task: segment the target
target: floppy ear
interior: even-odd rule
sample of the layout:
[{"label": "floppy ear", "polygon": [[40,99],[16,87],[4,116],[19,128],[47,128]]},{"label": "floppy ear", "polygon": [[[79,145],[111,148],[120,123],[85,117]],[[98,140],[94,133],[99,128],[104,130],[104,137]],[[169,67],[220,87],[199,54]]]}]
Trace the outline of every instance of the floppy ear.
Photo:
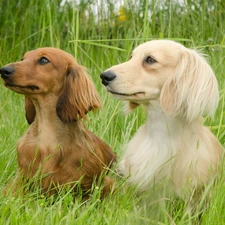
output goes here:
[{"label": "floppy ear", "polygon": [[193,120],[197,117],[205,113],[209,113],[212,118],[213,116],[218,104],[219,96],[218,86],[216,78],[211,68],[203,57],[198,53],[196,51],[187,49],[183,54],[177,66],[174,71],[166,81],[162,88],[160,99],[160,103],[166,114],[173,117],[178,116],[185,119],[189,122]]},{"label": "floppy ear", "polygon": [[63,122],[72,122],[76,121],[80,118],[84,118],[87,119],[85,114],[94,109],[101,107],[101,104],[99,96],[92,82],[83,67],[79,65],[74,65],[69,67],[67,71],[66,78],[63,89],[59,97],[56,108],[57,114]]},{"label": "floppy ear", "polygon": [[36,114],[35,108],[32,102],[29,97],[25,96],[25,107],[26,119],[28,123],[29,124],[30,124],[34,121]]}]

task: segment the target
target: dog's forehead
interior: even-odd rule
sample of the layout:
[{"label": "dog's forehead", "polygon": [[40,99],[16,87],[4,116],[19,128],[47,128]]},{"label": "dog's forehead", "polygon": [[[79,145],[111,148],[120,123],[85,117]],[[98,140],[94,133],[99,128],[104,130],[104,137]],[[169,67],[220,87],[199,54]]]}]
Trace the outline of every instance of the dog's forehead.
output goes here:
[{"label": "dog's forehead", "polygon": [[175,51],[180,51],[182,47],[183,48],[184,48],[182,45],[176,42],[167,40],[155,40],[153,41],[146,42],[142,44],[141,44],[134,49],[133,51],[133,55],[141,55],[145,56],[148,55],[152,55],[163,54],[163,53],[167,55],[174,54]]},{"label": "dog's forehead", "polygon": [[51,57],[52,56],[57,56],[65,54],[67,54],[62,51],[62,50],[54,48],[49,48],[45,47],[47,48],[39,48],[35,50],[32,50],[26,53],[25,53],[24,57],[33,57],[37,56],[35,57],[47,56]]},{"label": "dog's forehead", "polygon": [[32,50],[26,53],[25,54],[23,58],[25,60],[37,60],[42,57],[46,57],[48,59],[52,62],[54,62],[58,64],[66,64],[64,65],[71,64],[77,64],[77,62],[75,58],[70,54],[60,49],[56,48],[48,47],[44,47],[46,48],[39,48],[35,50]]}]

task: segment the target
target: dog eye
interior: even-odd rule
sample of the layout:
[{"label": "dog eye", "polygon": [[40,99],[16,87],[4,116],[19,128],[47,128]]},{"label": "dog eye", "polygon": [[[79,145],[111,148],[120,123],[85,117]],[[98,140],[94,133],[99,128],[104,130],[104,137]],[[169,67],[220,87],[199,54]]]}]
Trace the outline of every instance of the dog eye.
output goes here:
[{"label": "dog eye", "polygon": [[153,64],[153,63],[157,62],[152,56],[148,56],[145,60],[145,62],[149,64]]},{"label": "dog eye", "polygon": [[43,65],[44,65],[50,62],[46,57],[41,57],[37,62],[38,64]]}]

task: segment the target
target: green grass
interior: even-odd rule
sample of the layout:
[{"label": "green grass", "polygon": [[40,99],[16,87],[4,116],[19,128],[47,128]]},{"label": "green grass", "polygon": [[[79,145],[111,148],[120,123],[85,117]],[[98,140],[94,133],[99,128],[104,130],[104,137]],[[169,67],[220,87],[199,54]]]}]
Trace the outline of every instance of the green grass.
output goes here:
[{"label": "green grass", "polygon": [[[140,108],[125,117],[122,112],[122,103],[107,94],[100,82],[99,74],[112,65],[127,60],[133,48],[144,41],[163,38],[176,40],[188,47],[201,49],[205,53],[209,55],[209,62],[215,72],[219,83],[220,93],[220,103],[213,121],[207,117],[205,122],[224,146],[225,140],[225,123],[224,109],[225,87],[224,83],[225,71],[225,5],[224,1],[188,0],[186,5],[179,5],[172,1],[143,0],[135,1],[125,1],[125,15],[120,15],[114,0],[98,1],[83,1],[79,4],[73,3],[66,3],[60,7],[60,0],[42,0],[38,1],[22,0],[15,1],[9,0],[1,0],[0,5],[0,67],[8,63],[20,60],[25,52],[39,47],[48,46],[58,47],[74,55],[79,63],[86,66],[100,94],[104,107],[96,113],[90,113],[88,117],[91,121],[86,126],[110,145],[120,158],[125,144],[135,132],[145,119],[145,115]],[[166,198],[160,197],[152,190],[139,196],[134,188],[127,188],[124,180],[112,172],[112,176],[118,181],[118,191],[104,200],[99,201],[99,190],[96,188],[90,200],[85,204],[78,198],[74,203],[69,192],[60,193],[57,199],[47,199],[36,192],[28,194],[25,199],[13,196],[5,197],[2,193],[6,184],[15,174],[17,168],[16,155],[16,142],[23,134],[29,125],[25,122],[23,97],[8,90],[0,82],[0,224],[11,225],[62,224],[121,225],[156,224],[160,225],[175,224],[194,224],[198,211],[191,217],[185,216],[185,203],[173,196]],[[225,224],[225,185],[224,178],[225,168],[222,164],[217,184],[210,190],[210,206],[202,214],[202,224],[209,225]],[[93,11],[93,5],[98,5]]]}]

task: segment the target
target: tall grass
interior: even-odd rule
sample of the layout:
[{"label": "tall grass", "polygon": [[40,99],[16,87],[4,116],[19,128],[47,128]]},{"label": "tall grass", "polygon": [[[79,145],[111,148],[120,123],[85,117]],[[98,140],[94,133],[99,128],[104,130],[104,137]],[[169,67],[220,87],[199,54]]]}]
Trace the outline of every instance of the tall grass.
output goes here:
[{"label": "tall grass", "polygon": [[[120,158],[124,145],[130,138],[145,119],[145,114],[139,109],[125,117],[122,113],[122,104],[107,94],[101,84],[99,75],[104,69],[128,59],[132,49],[139,44],[147,40],[165,38],[176,40],[189,47],[202,49],[203,52],[209,55],[209,61],[218,79],[220,90],[220,103],[213,122],[207,117],[205,122],[224,145],[225,140],[224,102],[225,94],[225,87],[224,83],[225,71],[224,55],[225,39],[225,1],[187,0],[184,5],[174,1],[143,0],[121,1],[110,0],[100,1],[83,0],[61,4],[61,0],[42,0],[38,1],[22,0],[15,1],[9,0],[1,0],[0,5],[0,67],[10,62],[20,60],[25,52],[39,47],[48,46],[58,47],[74,55],[79,63],[87,67],[92,78],[101,96],[104,106],[97,114],[90,113],[89,118],[91,122],[86,125],[97,135],[110,145]],[[168,198],[158,197],[153,189],[143,195],[138,195],[133,187],[127,188],[123,179],[112,173],[118,183],[118,192],[101,202],[99,198],[98,189],[95,190],[89,202],[83,204],[79,198],[74,203],[69,193],[63,193],[56,199],[48,199],[36,193],[30,194],[24,199],[12,196],[4,197],[2,191],[6,183],[14,176],[17,167],[16,156],[16,143],[28,127],[24,114],[23,97],[8,90],[0,83],[0,193],[0,224],[21,224],[25,225],[32,224],[95,224],[126,225],[139,224],[194,224],[195,218],[199,214],[198,210],[192,217],[185,216],[185,203],[174,197]],[[222,165],[218,181],[210,192],[211,198],[211,203],[208,209],[203,212],[202,219],[202,224],[225,224],[225,216],[224,212],[225,202],[224,166]]]}]

